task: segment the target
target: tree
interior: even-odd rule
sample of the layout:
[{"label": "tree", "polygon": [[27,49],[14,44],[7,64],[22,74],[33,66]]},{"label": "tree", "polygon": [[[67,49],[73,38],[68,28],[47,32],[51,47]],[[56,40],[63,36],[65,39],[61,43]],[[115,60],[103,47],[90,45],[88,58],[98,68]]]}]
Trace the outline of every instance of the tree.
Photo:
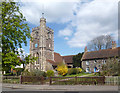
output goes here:
[{"label": "tree", "polygon": [[83,53],[78,53],[77,55],[73,56],[73,66],[76,67],[82,67],[81,64],[81,60]]},{"label": "tree", "polygon": [[8,1],[4,2],[2,2],[2,65],[3,69],[8,69],[13,68],[17,65],[21,65],[20,64],[18,57],[19,56],[18,52],[18,48],[22,48],[22,43],[26,44],[25,45],[26,47],[27,43],[27,40],[25,39],[30,38],[28,39],[32,38],[30,36],[30,30],[26,22],[26,20],[22,13],[20,12],[19,8],[20,4],[16,2]]},{"label": "tree", "polygon": [[114,58],[110,58],[106,60],[106,65],[105,63],[102,67],[102,73],[101,71],[102,75],[111,76],[118,75],[119,74],[120,64],[119,60],[120,60],[119,58],[115,57]]},{"label": "tree", "polygon": [[100,36],[95,38],[88,43],[87,46],[88,51],[97,51],[103,49],[107,49],[112,48],[112,44],[113,38],[109,35],[102,35]]},{"label": "tree", "polygon": [[25,70],[25,65],[29,64],[29,63],[33,64],[33,62],[34,62],[39,58],[37,57],[33,57],[30,55],[26,55],[28,56],[25,56],[24,60],[21,60],[22,65],[23,63],[23,67]]}]

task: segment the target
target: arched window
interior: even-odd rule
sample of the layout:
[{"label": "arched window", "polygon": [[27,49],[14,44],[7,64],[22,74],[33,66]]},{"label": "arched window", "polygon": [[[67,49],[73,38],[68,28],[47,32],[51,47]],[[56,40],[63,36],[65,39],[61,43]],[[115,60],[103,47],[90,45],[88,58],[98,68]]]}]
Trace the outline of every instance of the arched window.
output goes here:
[{"label": "arched window", "polygon": [[37,42],[35,45],[35,48],[39,47],[38,46]]},{"label": "arched window", "polygon": [[49,32],[48,37],[48,39],[51,38],[51,34]]},{"label": "arched window", "polygon": [[39,55],[38,51],[36,55],[37,59],[36,64],[39,64]]}]

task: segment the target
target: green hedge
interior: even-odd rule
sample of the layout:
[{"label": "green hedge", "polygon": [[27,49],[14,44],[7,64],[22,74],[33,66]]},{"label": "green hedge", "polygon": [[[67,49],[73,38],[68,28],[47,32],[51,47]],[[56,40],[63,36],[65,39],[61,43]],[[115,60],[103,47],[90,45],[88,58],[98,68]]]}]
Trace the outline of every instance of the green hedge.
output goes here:
[{"label": "green hedge", "polygon": [[68,75],[77,74],[81,73],[79,72],[81,71],[77,68],[69,68],[68,71]]}]

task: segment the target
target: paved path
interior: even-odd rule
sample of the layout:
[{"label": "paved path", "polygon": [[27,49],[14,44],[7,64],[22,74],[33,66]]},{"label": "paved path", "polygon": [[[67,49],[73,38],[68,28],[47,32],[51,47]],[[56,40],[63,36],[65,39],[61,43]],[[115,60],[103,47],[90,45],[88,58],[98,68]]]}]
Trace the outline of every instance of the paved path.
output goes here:
[{"label": "paved path", "polygon": [[102,85],[104,86],[99,85],[95,86],[96,85],[27,85],[23,84],[25,85],[21,84],[23,85],[19,84],[3,84],[3,91],[12,91],[16,90],[14,91],[19,90],[20,92],[20,90],[24,91],[22,90],[26,91],[25,90],[29,91],[27,90],[32,91],[118,91],[118,86],[110,86]]}]

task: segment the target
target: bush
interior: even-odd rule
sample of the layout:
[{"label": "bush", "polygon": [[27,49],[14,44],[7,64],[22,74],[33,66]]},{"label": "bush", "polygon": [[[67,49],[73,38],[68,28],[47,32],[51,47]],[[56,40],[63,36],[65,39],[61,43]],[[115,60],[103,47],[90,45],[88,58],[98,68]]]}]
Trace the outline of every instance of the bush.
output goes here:
[{"label": "bush", "polygon": [[81,73],[83,71],[82,68],[76,68],[80,71],[78,72]]},{"label": "bush", "polygon": [[21,74],[22,71],[23,73],[24,69],[25,68],[17,68],[13,69],[16,71],[17,76]]},{"label": "bush", "polygon": [[66,75],[68,71],[68,67],[64,64],[61,64],[57,66],[56,70],[57,70],[59,75],[65,76]]},{"label": "bush", "polygon": [[30,72],[27,70],[22,73],[23,76],[39,76],[40,77],[41,76],[46,77],[46,73],[43,71],[36,69],[34,70],[33,70]]},{"label": "bush", "polygon": [[15,76],[17,74],[11,73],[7,73],[2,76]]},{"label": "bush", "polygon": [[70,75],[74,74],[78,74],[82,72],[82,69],[80,68],[69,68],[68,73]]},{"label": "bush", "polygon": [[31,76],[30,72],[28,70],[24,70],[26,71],[23,71],[21,75],[24,76]]},{"label": "bush", "polygon": [[54,71],[52,70],[48,70],[46,74],[47,74],[47,78],[48,77],[54,76]]},{"label": "bush", "polygon": [[96,76],[100,76],[101,75],[100,72],[95,72],[94,76],[95,75]]},{"label": "bush", "polygon": [[103,76],[107,76],[107,71],[104,71],[100,72],[100,75]]}]

